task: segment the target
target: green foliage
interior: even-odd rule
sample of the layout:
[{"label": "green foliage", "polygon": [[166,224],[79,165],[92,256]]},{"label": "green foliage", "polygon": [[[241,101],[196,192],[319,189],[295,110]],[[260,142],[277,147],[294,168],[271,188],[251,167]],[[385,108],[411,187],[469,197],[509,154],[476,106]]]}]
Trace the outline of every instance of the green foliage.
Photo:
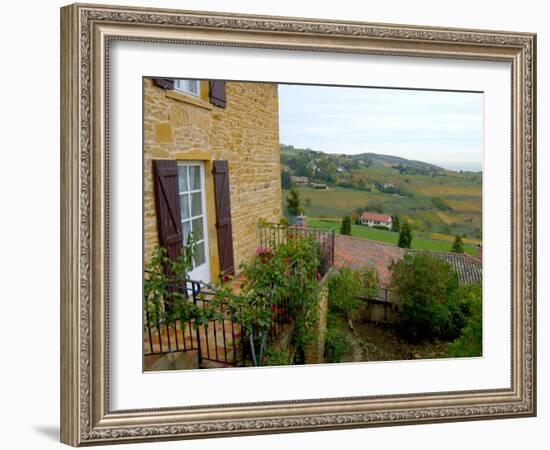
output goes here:
[{"label": "green foliage", "polygon": [[396,215],[392,217],[392,224],[391,231],[394,232],[399,232],[400,230],[400,228],[399,217]]},{"label": "green foliage", "polygon": [[281,185],[282,189],[291,189],[292,187],[292,180],[290,172],[287,170],[283,170],[281,173]]},{"label": "green foliage", "polygon": [[459,235],[456,235],[453,243],[451,248],[451,252],[458,253],[464,253],[464,249],[462,239]]},{"label": "green foliage", "polygon": [[377,296],[379,287],[379,278],[377,270],[373,267],[364,266],[363,268],[358,271],[362,286],[361,296],[365,298],[374,298]]},{"label": "green foliage", "polygon": [[461,287],[459,294],[467,312],[469,317],[460,337],[448,344],[448,354],[452,357],[473,357],[482,355],[482,286],[480,282],[474,284]]},{"label": "green foliage", "polygon": [[351,235],[351,217],[349,216],[344,216],[342,220],[340,231],[340,234],[345,235]]},{"label": "green foliage", "polygon": [[319,287],[317,269],[319,262],[317,254],[317,244],[313,238],[289,235],[287,242],[274,248],[258,248],[255,256],[252,260],[241,265],[243,280],[240,286],[240,291],[237,295],[230,287],[223,284],[217,288],[217,302],[225,304],[231,320],[242,324],[245,335],[249,341],[254,365],[264,365],[267,341],[273,322],[282,309],[294,324],[293,345],[297,352],[302,351],[305,344],[313,338],[313,326],[318,316],[318,301]]},{"label": "green foliage", "polygon": [[398,328],[403,337],[412,341],[417,341],[437,337],[448,340],[458,337],[465,324],[467,311],[460,299],[458,278],[456,273],[447,262],[435,259],[426,254],[421,253],[409,254],[392,266],[393,273],[390,288],[392,294],[400,300],[401,308],[401,318]]},{"label": "green foliage", "polygon": [[327,325],[325,340],[325,361],[331,363],[340,363],[348,350],[350,344],[350,340],[349,336],[345,334],[339,321],[333,316],[329,314]]},{"label": "green foliage", "polygon": [[328,280],[328,304],[329,312],[347,318],[351,318],[361,304],[363,298],[376,296],[379,282],[376,270],[365,266],[362,270],[354,270],[347,268],[342,268],[337,272],[331,275]]},{"label": "green foliage", "polygon": [[292,364],[290,352],[287,350],[275,350],[272,348],[268,348],[265,354],[265,366],[282,366]]},{"label": "green foliage", "polygon": [[412,234],[411,227],[408,222],[405,222],[400,228],[399,236],[398,241],[398,247],[405,248],[411,248],[412,238]]},{"label": "green foliage", "polygon": [[144,306],[146,314],[145,327],[154,326],[161,322],[173,323],[179,320],[182,330],[190,320],[196,326],[207,324],[209,319],[213,319],[221,316],[217,309],[206,307],[201,309],[193,302],[188,300],[185,294],[187,274],[192,268],[192,259],[194,252],[194,244],[191,240],[183,249],[181,256],[175,260],[169,258],[164,247],[156,246],[150,259],[145,268],[144,291]]},{"label": "green foliage", "polygon": [[328,280],[328,306],[330,312],[341,315],[347,318],[360,306],[361,302],[362,283],[357,271],[347,268],[342,268],[336,273],[330,276]]},{"label": "green foliage", "polygon": [[287,212],[292,216],[299,216],[303,211],[303,207],[302,209],[298,191],[295,189],[291,189],[289,197],[288,196],[286,200],[287,204]]}]

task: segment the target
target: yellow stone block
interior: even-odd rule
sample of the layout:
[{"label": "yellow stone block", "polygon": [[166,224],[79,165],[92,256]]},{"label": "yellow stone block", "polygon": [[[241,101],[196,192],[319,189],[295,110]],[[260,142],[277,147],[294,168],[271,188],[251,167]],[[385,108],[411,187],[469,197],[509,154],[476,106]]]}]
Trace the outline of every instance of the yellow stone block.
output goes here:
[{"label": "yellow stone block", "polygon": [[169,123],[155,123],[155,138],[158,143],[173,143],[173,139],[172,128]]}]

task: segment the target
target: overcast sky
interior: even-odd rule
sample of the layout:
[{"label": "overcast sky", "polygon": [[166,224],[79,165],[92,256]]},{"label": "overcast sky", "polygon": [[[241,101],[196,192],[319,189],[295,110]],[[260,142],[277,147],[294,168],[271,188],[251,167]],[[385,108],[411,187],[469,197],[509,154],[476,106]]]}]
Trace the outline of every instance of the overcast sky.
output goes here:
[{"label": "overcast sky", "polygon": [[432,163],[451,170],[481,170],[483,149],[483,93],[445,92],[385,89],[290,85],[280,84],[279,90],[280,139],[282,143],[300,148],[309,148],[330,153],[356,154],[369,152],[392,155]]}]

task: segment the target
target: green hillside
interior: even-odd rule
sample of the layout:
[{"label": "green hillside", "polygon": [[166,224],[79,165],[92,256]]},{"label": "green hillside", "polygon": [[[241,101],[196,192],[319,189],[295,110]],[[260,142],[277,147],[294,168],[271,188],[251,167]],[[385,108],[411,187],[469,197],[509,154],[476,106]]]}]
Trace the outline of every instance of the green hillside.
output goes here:
[{"label": "green hillside", "polygon": [[[372,228],[361,225],[352,225],[352,236],[359,237],[366,239],[397,245],[399,233],[395,232]],[[448,252],[451,250],[452,242],[441,240],[430,239],[414,236],[412,242],[411,248],[416,249],[443,251]],[[309,226],[321,229],[334,229],[338,234],[341,222],[339,220],[327,219],[308,219]],[[464,245],[464,252],[471,255],[476,255],[476,247],[471,245]]]},{"label": "green hillside", "polygon": [[[368,210],[398,216],[401,222],[407,221],[412,225],[414,233],[419,238],[428,238],[433,234],[447,236],[459,235],[478,241],[482,235],[482,172],[455,172],[427,163],[392,156],[369,153],[354,156],[329,154],[309,149],[299,149],[281,144],[282,171],[286,173],[286,183],[283,176],[283,199],[287,197],[291,186],[298,190],[305,213],[310,218],[340,220],[343,215],[356,215]],[[290,181],[292,176],[307,177],[309,184],[298,184]],[[320,184],[328,189],[320,189]]]}]

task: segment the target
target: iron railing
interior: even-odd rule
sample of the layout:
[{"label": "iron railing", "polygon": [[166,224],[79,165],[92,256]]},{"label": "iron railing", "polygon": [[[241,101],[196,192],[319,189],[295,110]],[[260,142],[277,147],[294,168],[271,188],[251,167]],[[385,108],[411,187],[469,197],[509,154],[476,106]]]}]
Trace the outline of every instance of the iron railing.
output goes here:
[{"label": "iron railing", "polygon": [[[145,309],[145,323],[144,356],[159,355],[175,352],[197,351],[199,368],[204,360],[229,365],[237,366],[245,364],[245,343],[241,325],[231,320],[227,313],[228,305],[223,302],[216,302],[216,306],[222,314],[221,318],[209,320],[206,324],[197,325],[193,319],[189,320],[182,324],[181,320],[166,321],[160,320],[155,323],[151,323],[147,309]],[[212,306],[216,293],[211,287],[200,282],[191,280],[187,280],[182,283],[168,285],[170,289],[175,289],[185,295],[186,301],[190,301],[203,310]],[[161,308],[166,310],[170,308],[170,302],[163,302]]]},{"label": "iron railing", "polygon": [[288,242],[289,238],[296,237],[310,237],[314,238],[318,245],[319,271],[322,276],[326,274],[334,264],[335,256],[335,229],[328,230],[311,227],[305,227],[297,225],[286,225],[271,223],[264,223],[259,226],[259,230],[260,246],[272,248]]}]

